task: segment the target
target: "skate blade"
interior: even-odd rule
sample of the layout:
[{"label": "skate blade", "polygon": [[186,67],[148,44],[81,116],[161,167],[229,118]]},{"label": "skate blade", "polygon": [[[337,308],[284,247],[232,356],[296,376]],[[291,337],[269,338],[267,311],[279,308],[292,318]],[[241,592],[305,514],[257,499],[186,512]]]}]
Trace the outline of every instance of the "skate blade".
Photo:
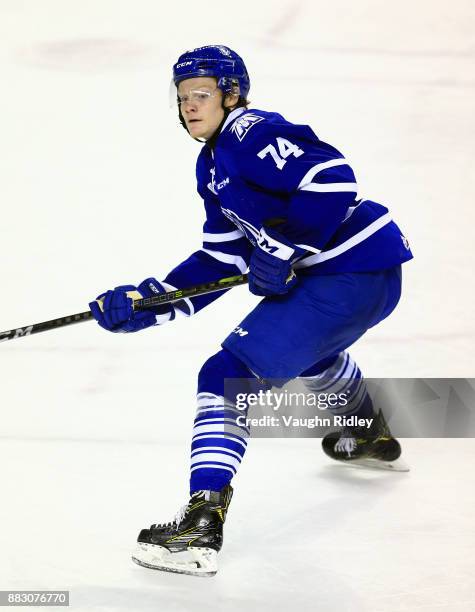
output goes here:
[{"label": "skate blade", "polygon": [[217,573],[217,552],[213,549],[201,547],[191,547],[184,551],[176,552],[172,552],[164,547],[158,545],[143,543],[139,542],[135,551],[132,556],[132,560],[137,564],[146,568],[183,574],[208,577],[213,576]]},{"label": "skate blade", "polygon": [[410,468],[403,460],[399,459],[389,462],[372,458],[361,458],[363,459],[343,460],[336,459],[341,463],[343,463],[349,466],[379,470],[398,472],[409,472]]}]

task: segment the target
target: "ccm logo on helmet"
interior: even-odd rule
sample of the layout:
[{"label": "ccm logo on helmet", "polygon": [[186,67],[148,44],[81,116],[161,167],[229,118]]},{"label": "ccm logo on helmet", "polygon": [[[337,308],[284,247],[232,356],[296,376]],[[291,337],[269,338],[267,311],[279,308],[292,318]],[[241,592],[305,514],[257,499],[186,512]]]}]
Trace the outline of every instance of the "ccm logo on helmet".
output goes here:
[{"label": "ccm logo on helmet", "polygon": [[188,62],[183,62],[179,64],[176,65],[176,67],[177,69],[182,67],[185,66],[190,65],[194,62],[190,61],[186,61]]}]

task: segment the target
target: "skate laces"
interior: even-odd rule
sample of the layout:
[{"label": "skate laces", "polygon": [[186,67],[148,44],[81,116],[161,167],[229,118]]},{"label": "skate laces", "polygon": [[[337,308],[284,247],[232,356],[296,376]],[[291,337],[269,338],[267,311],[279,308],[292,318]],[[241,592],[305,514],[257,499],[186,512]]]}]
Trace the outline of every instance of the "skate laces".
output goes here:
[{"label": "skate laces", "polygon": [[353,451],[357,448],[358,444],[357,439],[360,438],[368,442],[373,442],[378,439],[379,435],[370,435],[369,429],[363,429],[358,427],[356,428],[343,428],[341,435],[334,447],[335,452],[347,453],[349,457]]},{"label": "skate laces", "polygon": [[172,522],[173,523],[178,527],[185,517],[188,511],[190,505],[191,504],[187,503],[179,509],[174,518]]},{"label": "skate laces", "polygon": [[352,452],[356,449],[357,445],[357,441],[349,430],[343,430],[342,435],[336,443],[334,448],[335,452],[346,452],[350,456]]},{"label": "skate laces", "polygon": [[185,504],[180,508],[171,521],[167,523],[157,524],[152,525],[152,529],[157,526],[166,527],[178,527],[183,520],[186,516],[190,508],[196,500],[198,498],[205,498],[205,491],[198,491],[193,493],[189,502]]}]

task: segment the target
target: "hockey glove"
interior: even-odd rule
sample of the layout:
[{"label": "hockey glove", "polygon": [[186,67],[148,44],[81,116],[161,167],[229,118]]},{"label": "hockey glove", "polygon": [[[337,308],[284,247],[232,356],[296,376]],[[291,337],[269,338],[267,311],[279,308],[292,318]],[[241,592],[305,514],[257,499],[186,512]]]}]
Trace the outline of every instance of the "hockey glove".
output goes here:
[{"label": "hockey glove", "polygon": [[249,272],[249,289],[253,294],[261,296],[281,295],[287,293],[297,282],[297,278],[291,266],[292,262],[307,251],[292,244],[284,237],[273,230],[263,228],[260,232],[257,245],[251,256]]},{"label": "hockey glove", "polygon": [[164,287],[154,278],[145,279],[138,287],[131,285],[119,286],[100,295],[89,306],[94,317],[102,328],[114,332],[136,332],[156,324],[160,324],[174,318],[174,311],[171,304],[159,306],[153,309],[141,311],[133,311],[133,304],[134,300],[152,296],[165,291]]}]

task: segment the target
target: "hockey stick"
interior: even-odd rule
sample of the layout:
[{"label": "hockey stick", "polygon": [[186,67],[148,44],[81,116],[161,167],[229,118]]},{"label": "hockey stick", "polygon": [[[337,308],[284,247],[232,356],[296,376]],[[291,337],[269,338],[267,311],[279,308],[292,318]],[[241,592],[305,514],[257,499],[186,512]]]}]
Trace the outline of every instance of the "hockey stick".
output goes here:
[{"label": "hockey stick", "polygon": [[[244,274],[205,283],[156,295],[152,297],[135,300],[133,306],[135,310],[143,310],[183,299],[225,290],[248,282],[248,276]],[[6,331],[0,333],[0,342],[11,340],[65,326],[90,320],[93,318],[91,311],[79,313],[31,325]]]}]

